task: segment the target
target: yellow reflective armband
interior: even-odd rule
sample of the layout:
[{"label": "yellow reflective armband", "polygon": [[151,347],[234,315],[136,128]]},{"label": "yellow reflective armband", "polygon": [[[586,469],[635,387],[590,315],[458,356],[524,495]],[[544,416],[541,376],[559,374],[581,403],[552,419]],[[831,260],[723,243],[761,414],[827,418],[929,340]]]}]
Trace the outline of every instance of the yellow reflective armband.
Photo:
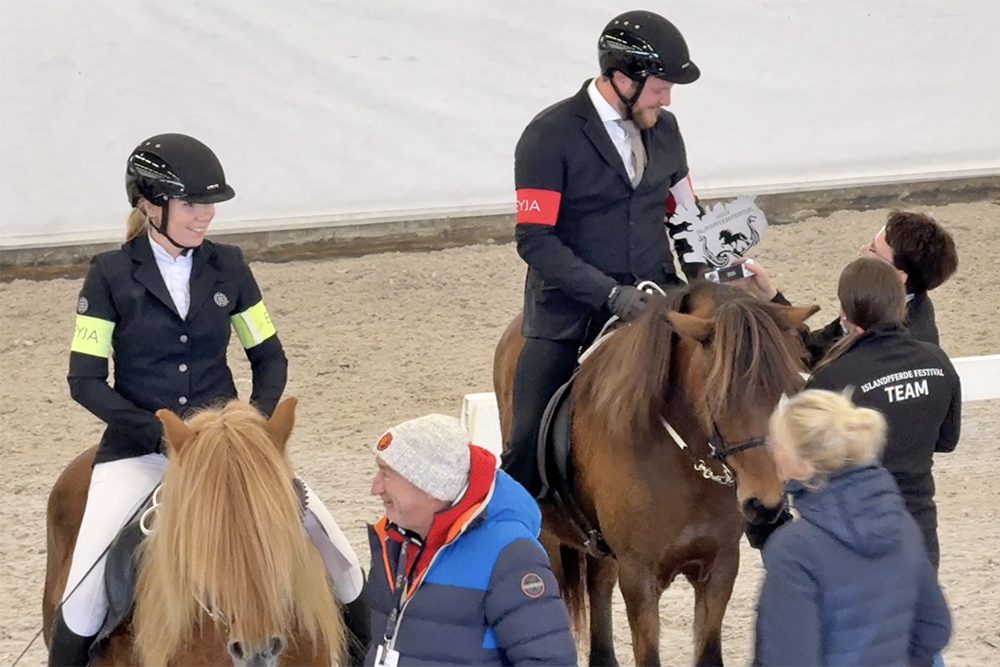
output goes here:
[{"label": "yellow reflective armband", "polygon": [[245,311],[231,316],[231,322],[243,347],[247,349],[254,347],[276,334],[276,330],[271,321],[263,301],[259,302]]},{"label": "yellow reflective armband", "polygon": [[112,346],[112,334],[115,327],[115,322],[84,315],[77,315],[75,323],[75,332],[71,347],[72,351],[107,359],[110,355]]}]

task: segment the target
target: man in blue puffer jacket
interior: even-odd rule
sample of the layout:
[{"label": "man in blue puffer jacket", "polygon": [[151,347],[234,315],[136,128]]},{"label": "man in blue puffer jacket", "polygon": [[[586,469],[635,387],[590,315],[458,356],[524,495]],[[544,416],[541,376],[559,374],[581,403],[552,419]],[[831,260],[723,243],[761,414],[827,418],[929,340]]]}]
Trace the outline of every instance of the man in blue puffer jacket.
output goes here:
[{"label": "man in blue puffer jacket", "polygon": [[372,561],[367,590],[372,611],[372,638],[365,664],[389,667],[429,665],[576,665],[575,645],[569,629],[568,617],[546,555],[539,542],[540,512],[532,497],[506,473],[496,470],[496,459],[490,452],[471,444],[467,433],[458,420],[437,414],[402,423],[386,432],[374,447],[378,469],[371,490],[382,499],[386,513],[369,531]]},{"label": "man in blue puffer jacket", "polygon": [[907,511],[892,476],[876,462],[885,440],[885,421],[877,411],[854,406],[843,394],[810,389],[780,405],[771,421],[769,444],[781,476],[789,480],[788,489],[800,518],[779,528],[766,543],[762,553],[766,574],[758,605],[755,664],[764,666],[811,665],[931,665],[935,655],[949,642],[952,621],[917,525]]}]

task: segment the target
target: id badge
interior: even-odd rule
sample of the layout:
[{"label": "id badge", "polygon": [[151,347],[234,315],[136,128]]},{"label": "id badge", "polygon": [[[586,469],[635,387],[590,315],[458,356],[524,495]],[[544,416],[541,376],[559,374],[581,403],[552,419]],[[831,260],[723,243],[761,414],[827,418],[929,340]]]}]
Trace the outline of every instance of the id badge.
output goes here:
[{"label": "id badge", "polygon": [[388,649],[383,645],[378,645],[375,658],[375,663],[376,667],[397,667],[399,658],[399,652],[393,649]]}]

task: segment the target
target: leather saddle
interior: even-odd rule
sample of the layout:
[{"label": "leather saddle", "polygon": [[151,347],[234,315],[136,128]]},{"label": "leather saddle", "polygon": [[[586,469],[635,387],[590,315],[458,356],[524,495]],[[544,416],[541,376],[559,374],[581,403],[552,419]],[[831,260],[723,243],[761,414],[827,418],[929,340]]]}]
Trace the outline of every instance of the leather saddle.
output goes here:
[{"label": "leather saddle", "polygon": [[537,458],[542,485],[538,499],[551,501],[569,517],[587,553],[596,557],[614,556],[598,528],[585,514],[576,500],[573,492],[574,472],[571,447],[572,403],[572,385],[576,375],[575,371],[570,380],[558,389],[550,400],[543,415],[539,431]]},{"label": "leather saddle", "polygon": [[137,582],[140,546],[145,538],[140,526],[140,519],[153,502],[152,494],[137,515],[139,517],[122,528],[111,544],[106,557],[104,582],[108,603],[108,614],[90,649],[91,660],[95,659],[102,651],[105,643],[116,629],[129,619],[134,605],[134,595]]}]

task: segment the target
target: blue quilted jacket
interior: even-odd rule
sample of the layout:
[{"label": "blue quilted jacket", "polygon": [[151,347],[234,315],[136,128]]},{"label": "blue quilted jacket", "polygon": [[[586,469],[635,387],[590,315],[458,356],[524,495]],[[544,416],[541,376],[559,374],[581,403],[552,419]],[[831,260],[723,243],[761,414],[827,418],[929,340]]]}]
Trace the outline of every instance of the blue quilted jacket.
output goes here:
[{"label": "blue quilted jacket", "polygon": [[919,529],[905,508],[892,476],[879,465],[846,469],[832,478],[825,487],[813,491],[795,483],[789,487],[800,518],[776,530],[762,550],[766,574],[758,605],[755,664],[764,666],[813,665],[877,666],[931,665],[935,654],[946,645],[951,633],[950,615],[925,549]]},{"label": "blue quilted jacket", "polygon": [[[459,517],[448,525],[432,527],[426,546],[432,547],[436,527],[447,534],[427,564],[418,563],[415,588],[400,613],[394,649],[399,652],[399,667],[430,665],[523,665],[576,666],[575,644],[569,630],[567,613],[545,553],[537,539],[541,519],[537,505],[527,492],[503,471],[494,471],[495,459],[487,452],[473,445],[473,474],[467,494],[452,511]],[[395,601],[393,576],[402,546],[397,532],[384,519],[369,529],[372,562],[367,589],[372,609],[372,644],[365,664],[373,664]]]}]

